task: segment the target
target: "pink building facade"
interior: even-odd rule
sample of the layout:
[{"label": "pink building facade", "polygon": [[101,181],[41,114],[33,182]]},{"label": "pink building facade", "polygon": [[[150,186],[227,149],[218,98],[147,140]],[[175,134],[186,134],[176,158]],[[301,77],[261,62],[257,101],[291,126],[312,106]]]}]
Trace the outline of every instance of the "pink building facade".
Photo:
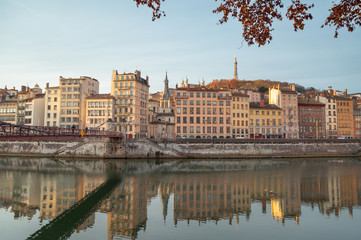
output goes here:
[{"label": "pink building facade", "polygon": [[232,138],[232,130],[231,115],[232,111],[231,107],[232,101],[232,96],[230,90],[223,90],[208,88],[203,86],[175,88],[175,134],[176,138]]}]

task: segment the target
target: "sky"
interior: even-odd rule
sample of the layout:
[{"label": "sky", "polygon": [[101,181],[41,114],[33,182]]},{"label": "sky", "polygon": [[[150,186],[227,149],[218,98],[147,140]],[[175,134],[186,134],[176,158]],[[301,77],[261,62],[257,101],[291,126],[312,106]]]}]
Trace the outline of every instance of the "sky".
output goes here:
[{"label": "sky", "polygon": [[[60,76],[74,78],[81,76],[89,76],[100,81],[100,93],[110,93],[111,72],[116,69],[120,73],[140,70],[143,77],[150,76],[150,93],[163,90],[163,82],[167,70],[170,88],[173,88],[187,77],[190,83],[197,83],[203,79],[208,83],[215,79],[229,79],[233,77],[233,63],[236,56],[238,63],[238,78],[248,80],[265,79],[293,83],[322,90],[330,86],[339,90],[347,88],[349,93],[361,92],[361,28],[351,33],[341,29],[338,39],[334,39],[334,29],[329,27],[320,28],[326,17],[332,1],[314,1],[316,5],[312,12],[314,19],[307,22],[304,31],[294,32],[292,23],[286,20],[274,22],[273,39],[270,44],[262,47],[254,45],[250,47],[242,40],[242,25],[231,18],[227,24],[217,24],[222,15],[212,14],[218,3],[213,0],[166,0],[162,6],[167,16],[152,22],[152,10],[146,7],[136,7],[136,3],[132,0],[0,0],[0,89],[7,85],[9,89],[14,86],[18,89],[23,85],[33,87],[37,82],[43,89],[48,81],[51,86],[58,86]],[[290,0],[284,0],[287,6]]]}]

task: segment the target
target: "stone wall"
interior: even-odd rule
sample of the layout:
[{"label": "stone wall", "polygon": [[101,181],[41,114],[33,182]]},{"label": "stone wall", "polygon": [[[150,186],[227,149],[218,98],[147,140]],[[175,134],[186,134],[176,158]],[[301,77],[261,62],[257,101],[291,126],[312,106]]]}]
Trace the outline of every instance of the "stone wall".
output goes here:
[{"label": "stone wall", "polygon": [[36,156],[40,157],[44,156],[51,157],[64,157],[69,158],[73,157],[82,158],[124,158],[124,146],[120,138],[97,138],[79,139],[77,138],[72,141],[58,141],[54,140],[34,141],[0,141],[0,155],[15,156]]},{"label": "stone wall", "polygon": [[123,159],[127,158],[178,159],[197,158],[201,159],[214,158],[231,158],[235,159],[240,158],[301,157],[361,156],[361,144],[356,142],[342,143],[284,143],[280,144],[268,143],[219,143],[215,144],[209,143],[169,143],[155,142],[144,139],[128,139],[124,142],[117,138],[90,138],[88,139],[76,139],[72,141],[0,141],[0,155],[17,156],[38,156],[74,158],[118,158]]}]

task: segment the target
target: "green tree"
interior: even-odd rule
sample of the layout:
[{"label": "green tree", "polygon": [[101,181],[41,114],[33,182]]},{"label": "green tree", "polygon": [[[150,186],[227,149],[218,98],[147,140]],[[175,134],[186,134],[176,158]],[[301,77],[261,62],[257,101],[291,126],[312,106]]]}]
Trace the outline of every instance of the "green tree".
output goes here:
[{"label": "green tree", "polygon": [[262,86],[258,88],[258,90],[260,93],[264,93],[269,90],[268,89],[268,88],[263,86]]},{"label": "green tree", "polygon": [[[226,23],[230,17],[242,23],[243,27],[243,32],[242,36],[248,45],[258,44],[258,46],[269,44],[272,39],[273,24],[274,20],[282,21],[283,17],[282,10],[284,7],[284,2],[290,3],[285,14],[286,19],[293,21],[294,31],[303,30],[305,25],[304,20],[312,20],[312,16],[309,10],[314,7],[313,3],[310,4],[302,3],[306,0],[217,0],[213,1],[219,2],[219,6],[212,13],[222,14],[222,18],[219,20],[220,24]],[[335,27],[335,39],[338,35],[338,29],[345,28],[352,33],[356,26],[361,26],[361,0],[334,0],[332,8],[330,10],[330,15],[326,18],[325,23],[320,27],[331,26]],[[153,21],[165,15],[165,12],[161,10],[161,3],[166,0],[134,0],[138,6],[143,5],[147,6],[153,10]]]}]

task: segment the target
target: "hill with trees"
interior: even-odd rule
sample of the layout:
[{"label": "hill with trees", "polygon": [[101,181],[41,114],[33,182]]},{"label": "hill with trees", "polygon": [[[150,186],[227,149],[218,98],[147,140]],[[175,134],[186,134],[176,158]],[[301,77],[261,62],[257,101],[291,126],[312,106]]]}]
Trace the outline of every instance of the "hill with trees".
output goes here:
[{"label": "hill with trees", "polygon": [[[268,88],[272,88],[273,86],[277,87],[279,84],[281,88],[286,88],[290,87],[290,83],[286,82],[275,81],[259,79],[257,80],[244,80],[226,79],[223,79],[219,80],[214,80],[210,83],[206,85],[209,88],[216,88],[221,89],[219,88],[241,89],[247,89],[255,91],[266,92],[267,92]],[[317,89],[311,88],[305,88],[304,86],[297,84],[295,84],[296,88],[296,91],[300,93],[304,93],[310,91],[314,91]]]}]

